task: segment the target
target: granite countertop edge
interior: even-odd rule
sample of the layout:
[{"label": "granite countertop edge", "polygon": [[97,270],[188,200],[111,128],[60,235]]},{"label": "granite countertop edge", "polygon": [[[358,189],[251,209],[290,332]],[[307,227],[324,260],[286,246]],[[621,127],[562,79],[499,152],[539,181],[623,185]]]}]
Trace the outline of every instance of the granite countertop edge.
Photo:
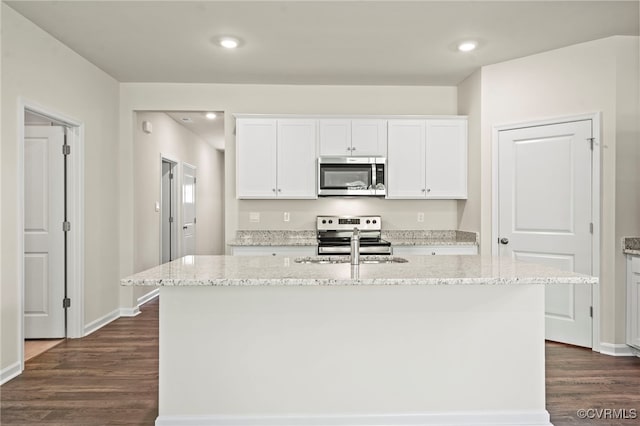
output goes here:
[{"label": "granite countertop edge", "polygon": [[624,237],[622,240],[623,253],[631,255],[640,255],[640,237]]},{"label": "granite countertop edge", "polygon": [[555,278],[537,277],[524,277],[520,278],[384,278],[362,279],[274,279],[247,278],[243,279],[166,279],[162,280],[146,279],[121,279],[121,286],[148,286],[171,287],[203,286],[218,287],[242,287],[261,286],[284,287],[321,286],[405,286],[428,285],[537,285],[556,284],[560,285],[573,284],[592,284],[597,283],[597,279],[590,277]]}]

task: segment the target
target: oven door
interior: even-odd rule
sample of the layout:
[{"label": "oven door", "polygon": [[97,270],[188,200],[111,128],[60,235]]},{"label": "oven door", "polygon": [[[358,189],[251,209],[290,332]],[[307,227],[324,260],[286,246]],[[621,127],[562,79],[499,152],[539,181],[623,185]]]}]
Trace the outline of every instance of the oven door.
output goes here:
[{"label": "oven door", "polygon": [[386,193],[384,182],[384,159],[376,158],[343,157],[337,158],[333,157],[329,158],[324,157],[319,159],[318,169],[319,173],[318,178],[318,196],[355,196],[359,195],[374,196],[384,196]]}]

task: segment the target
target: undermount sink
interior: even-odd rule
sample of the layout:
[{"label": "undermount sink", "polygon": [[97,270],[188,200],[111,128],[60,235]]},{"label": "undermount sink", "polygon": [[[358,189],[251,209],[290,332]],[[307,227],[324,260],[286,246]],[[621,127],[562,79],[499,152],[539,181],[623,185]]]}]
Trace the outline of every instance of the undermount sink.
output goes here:
[{"label": "undermount sink", "polygon": [[[327,264],[334,264],[351,263],[351,256],[319,256],[317,257],[305,257],[295,258],[293,262],[297,263]],[[406,263],[409,261],[404,258],[394,256],[382,255],[360,255],[360,264],[381,264],[402,263]]]}]

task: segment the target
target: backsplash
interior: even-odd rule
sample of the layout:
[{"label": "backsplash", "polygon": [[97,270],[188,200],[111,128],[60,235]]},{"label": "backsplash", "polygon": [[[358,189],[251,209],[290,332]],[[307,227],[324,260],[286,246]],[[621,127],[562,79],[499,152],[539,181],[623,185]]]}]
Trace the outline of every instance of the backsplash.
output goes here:
[{"label": "backsplash", "polygon": [[[316,215],[378,215],[382,217],[382,224],[383,230],[407,230],[458,229],[458,200],[390,200],[375,198],[348,198],[333,197],[314,200],[238,200],[238,230],[314,230],[316,226]],[[288,213],[288,221],[285,221],[285,213]]]}]

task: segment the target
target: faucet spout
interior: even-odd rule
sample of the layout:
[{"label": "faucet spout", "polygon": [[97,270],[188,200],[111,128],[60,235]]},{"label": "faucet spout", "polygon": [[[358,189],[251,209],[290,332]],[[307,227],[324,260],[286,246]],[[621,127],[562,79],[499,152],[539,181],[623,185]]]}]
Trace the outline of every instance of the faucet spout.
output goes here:
[{"label": "faucet spout", "polygon": [[351,254],[351,265],[359,265],[360,249],[360,232],[358,228],[354,227],[350,242]]}]

